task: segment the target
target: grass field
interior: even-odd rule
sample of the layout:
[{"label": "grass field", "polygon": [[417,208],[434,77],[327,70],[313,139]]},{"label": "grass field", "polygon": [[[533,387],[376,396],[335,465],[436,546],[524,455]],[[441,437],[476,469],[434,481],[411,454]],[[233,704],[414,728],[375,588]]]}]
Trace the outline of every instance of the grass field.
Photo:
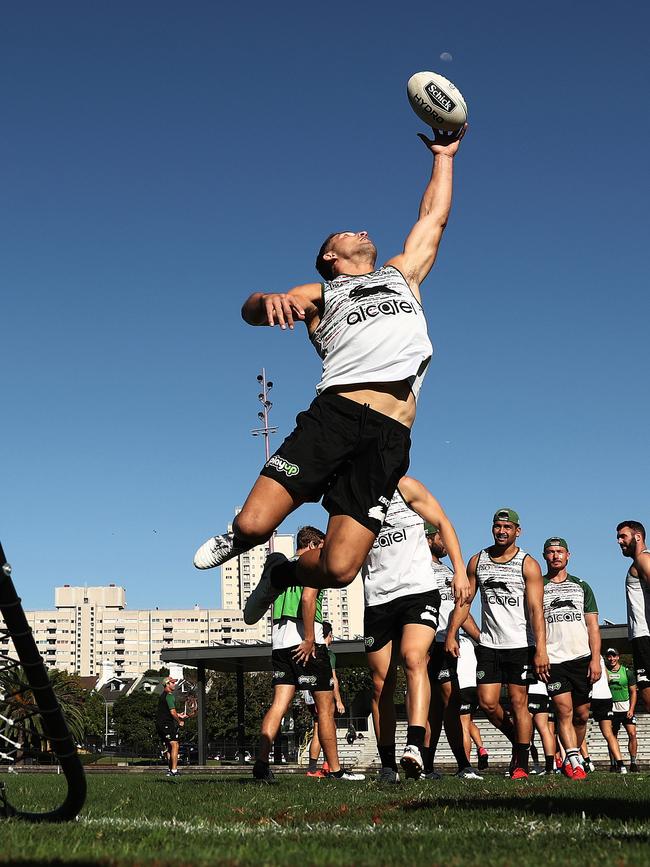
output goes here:
[{"label": "grass field", "polygon": [[[555,777],[513,782],[493,773],[482,782],[464,782],[451,778],[386,787],[373,783],[341,783],[284,775],[275,787],[260,787],[247,776],[186,775],[176,781],[154,774],[91,774],[88,803],[78,823],[56,826],[27,825],[17,821],[0,820],[0,862],[100,862],[112,864],[343,865],[544,865],[650,865],[650,774],[619,777],[600,772],[581,783]],[[46,809],[56,805],[63,778],[52,775],[3,776],[12,805],[33,809]]]}]

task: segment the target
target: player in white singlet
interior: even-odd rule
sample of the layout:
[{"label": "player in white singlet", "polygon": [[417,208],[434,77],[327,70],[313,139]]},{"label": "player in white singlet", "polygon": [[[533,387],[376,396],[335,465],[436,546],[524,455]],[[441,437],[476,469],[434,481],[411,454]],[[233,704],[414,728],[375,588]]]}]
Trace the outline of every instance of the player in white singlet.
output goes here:
[{"label": "player in white singlet", "polygon": [[632,646],[635,673],[638,693],[641,697],[649,714],[650,712],[650,550],[647,546],[645,528],[639,521],[624,521],[617,526],[617,540],[623,555],[634,560],[626,576],[626,591],[628,626],[628,631]]},{"label": "player in white singlet", "polygon": [[[505,507],[494,514],[492,528],[494,544],[470,558],[467,571],[471,587],[469,603],[458,603],[453,612],[446,644],[448,650],[457,656],[458,648],[453,633],[463,624],[468,635],[476,641],[477,677],[479,703],[488,718],[513,744],[512,779],[525,779],[528,775],[529,750],[532,733],[532,721],[528,709],[527,686],[538,678],[547,681],[549,669],[543,613],[543,581],[540,567],[536,560],[521,550],[515,543],[521,532],[518,513]],[[469,614],[469,608],[478,588],[481,594],[481,626],[479,630]],[[514,724],[509,721],[500,703],[501,684],[507,685]]]},{"label": "player in white singlet", "polygon": [[196,568],[213,568],[269,539],[281,522],[304,502],[322,500],[330,516],[323,551],[305,553],[296,564],[277,556],[268,559],[261,581],[246,602],[244,614],[247,624],[260,620],[275,597],[288,586],[344,587],[356,577],[377,536],[398,481],[409,467],[410,430],[415,418],[417,394],[432,354],[419,289],[434,263],[451,208],[454,160],[464,129],[454,136],[433,132],[434,138],[420,137],[434,159],[431,177],[421,200],[418,219],[407,238],[403,250],[376,271],[377,251],[367,232],[342,231],[329,235],[319,251],[316,267],[325,282],[302,284],[284,293],[253,293],[243,305],[242,316],[248,324],[293,329],[295,322],[302,321],[324,364],[316,401],[298,418],[296,428],[266,464],[233,524],[233,533],[212,537],[194,554]]},{"label": "player in white singlet", "polygon": [[407,682],[406,700],[408,721],[407,744],[400,762],[408,778],[419,778],[425,766],[422,755],[431,693],[427,670],[429,652],[438,624],[440,600],[440,576],[434,571],[425,532],[425,520],[438,526],[454,568],[451,590],[460,596],[466,580],[465,569],[458,540],[452,525],[438,502],[420,482],[410,477],[402,477],[390,502],[385,521],[362,567],[364,590],[364,641],[373,681],[372,714],[381,762],[380,780],[393,783],[398,780],[395,747],[396,721],[394,699],[397,663],[402,660]]}]

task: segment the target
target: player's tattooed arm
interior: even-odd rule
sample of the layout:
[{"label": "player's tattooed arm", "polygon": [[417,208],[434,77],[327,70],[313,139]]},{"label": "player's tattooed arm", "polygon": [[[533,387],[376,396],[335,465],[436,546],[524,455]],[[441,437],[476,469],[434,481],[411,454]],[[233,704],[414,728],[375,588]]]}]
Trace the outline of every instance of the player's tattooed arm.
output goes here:
[{"label": "player's tattooed arm", "polygon": [[446,548],[453,567],[454,575],[452,586],[455,600],[465,601],[469,594],[469,585],[462,553],[457,535],[453,526],[440,504],[422,483],[411,477],[405,476],[398,483],[399,490],[408,506],[424,519],[439,528],[441,539]]},{"label": "player's tattooed arm", "polygon": [[531,625],[535,638],[536,649],[534,660],[535,671],[539,679],[547,683],[550,668],[546,645],[546,626],[543,614],[543,579],[539,563],[529,555],[524,559],[523,570],[525,588],[526,602]]},{"label": "player's tattooed arm", "polygon": [[599,680],[602,672],[601,667],[601,637],[598,622],[598,612],[593,613],[585,613],[585,622],[588,634],[588,639],[591,653],[591,657],[588,672],[589,681],[593,684]]},{"label": "player's tattooed arm", "polygon": [[462,626],[470,637],[478,640],[480,633],[470,613],[470,608],[477,591],[476,572],[476,566],[479,555],[477,554],[470,559],[466,570],[469,586],[469,596],[463,601],[457,600],[449,620],[445,645],[445,651],[453,656],[458,657],[460,652],[460,648],[458,640],[458,630]]},{"label": "player's tattooed arm", "polygon": [[242,318],[249,324],[255,326],[273,326],[277,324],[283,329],[293,329],[296,321],[311,321],[318,313],[322,297],[322,283],[311,283],[295,287],[285,293],[266,293],[256,292],[250,295],[242,307]]},{"label": "player's tattooed arm", "polygon": [[320,591],[316,589],[307,587],[302,590],[301,605],[302,620],[304,628],[304,637],[302,642],[298,646],[293,654],[294,659],[305,666],[311,656],[316,657],[315,632],[315,621],[317,597]]}]

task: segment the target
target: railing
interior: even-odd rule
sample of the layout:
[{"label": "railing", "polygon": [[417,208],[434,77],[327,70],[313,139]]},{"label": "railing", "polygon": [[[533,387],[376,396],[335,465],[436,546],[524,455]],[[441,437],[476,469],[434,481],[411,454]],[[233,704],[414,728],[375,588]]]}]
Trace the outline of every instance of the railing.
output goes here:
[{"label": "railing", "polygon": [[[60,765],[67,783],[67,794],[62,804],[51,812],[35,813],[18,810],[9,803],[4,785],[0,786],[0,816],[19,818],[34,822],[60,822],[74,819],[82,809],[86,796],[86,779],[74,742],[49,679],[43,660],[39,653],[11,577],[11,570],[0,543],[0,613],[4,620],[5,628],[0,630],[0,636],[8,637],[12,640],[18,659],[12,658],[6,649],[0,649],[0,674],[17,672],[22,668],[26,681],[20,683],[9,698],[31,694],[34,698],[33,705],[29,709],[28,716],[41,716],[43,733]],[[11,758],[21,746],[18,738],[21,733],[21,722],[4,715],[3,724],[5,755]]]}]

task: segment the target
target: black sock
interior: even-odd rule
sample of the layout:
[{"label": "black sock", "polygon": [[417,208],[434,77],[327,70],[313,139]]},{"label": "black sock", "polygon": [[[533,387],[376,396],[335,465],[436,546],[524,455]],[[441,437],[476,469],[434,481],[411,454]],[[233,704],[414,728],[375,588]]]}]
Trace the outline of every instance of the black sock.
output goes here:
[{"label": "black sock", "polygon": [[530,749],[530,756],[534,764],[538,764],[539,756],[538,751],[534,744],[532,743],[531,742]]},{"label": "black sock", "polygon": [[396,755],[396,746],[394,743],[389,745],[378,745],[378,750],[382,767],[390,768],[397,772]]},{"label": "black sock", "polygon": [[334,772],[330,772],[330,775],[337,778],[340,778],[344,775],[344,771],[341,767],[338,771]]},{"label": "black sock", "polygon": [[409,725],[407,729],[407,744],[415,746],[421,751],[424,745],[424,741],[426,733],[426,728],[423,726],[413,726]]},{"label": "black sock", "polygon": [[253,768],[253,773],[254,777],[259,778],[263,777],[267,775],[269,771],[269,762],[258,758],[255,762]]},{"label": "black sock", "polygon": [[271,585],[277,590],[283,591],[292,586],[296,586],[297,561],[290,561],[289,560],[279,562],[271,568]]},{"label": "black sock", "polygon": [[529,765],[529,752],[530,746],[528,743],[522,744],[515,744],[516,767],[520,768],[527,772]]},{"label": "black sock", "polygon": [[555,768],[555,755],[545,755],[545,769],[546,773],[552,773]]},{"label": "black sock", "polygon": [[512,723],[505,715],[502,721],[500,730],[509,741],[514,745],[516,736],[514,727]]},{"label": "black sock", "polygon": [[309,762],[308,771],[312,773],[317,771],[318,759],[319,758],[315,758],[309,757]]},{"label": "black sock", "polygon": [[428,773],[433,770],[434,757],[435,751],[430,748],[432,747],[423,746],[421,750],[421,754],[423,759],[424,767],[424,771]]},{"label": "black sock", "polygon": [[624,760],[616,760],[616,767],[619,768],[623,767],[624,765]]}]

